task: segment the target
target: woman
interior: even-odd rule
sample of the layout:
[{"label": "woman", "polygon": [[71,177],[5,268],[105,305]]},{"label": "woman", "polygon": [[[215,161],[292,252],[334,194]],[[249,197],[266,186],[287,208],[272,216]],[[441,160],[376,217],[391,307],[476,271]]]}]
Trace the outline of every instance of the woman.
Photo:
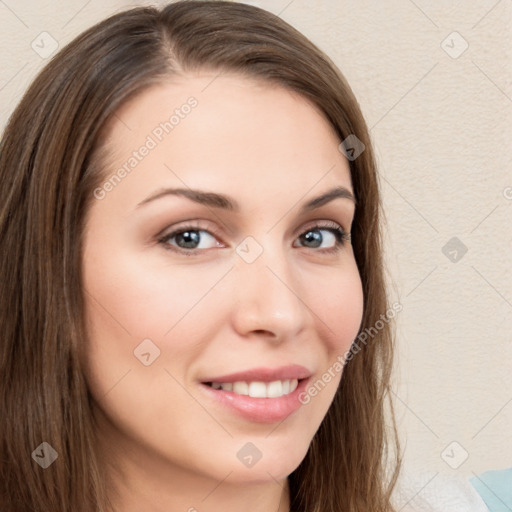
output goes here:
[{"label": "woman", "polygon": [[115,15],[78,36],[43,69],[13,113],[0,145],[2,329],[0,389],[1,447],[0,494],[5,510],[98,511],[180,510],[389,511],[400,460],[392,407],[385,427],[392,356],[390,321],[397,309],[386,301],[382,266],[378,183],[369,134],[356,100],[343,76],[321,51],[281,19],[258,8],[236,3],[187,1],[156,8],[138,8]]}]

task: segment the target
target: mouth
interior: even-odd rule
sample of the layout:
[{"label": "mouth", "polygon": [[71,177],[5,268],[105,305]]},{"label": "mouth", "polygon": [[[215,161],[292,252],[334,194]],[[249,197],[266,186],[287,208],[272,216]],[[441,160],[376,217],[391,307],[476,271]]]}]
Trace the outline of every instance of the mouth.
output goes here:
[{"label": "mouth", "polygon": [[274,369],[261,368],[205,379],[200,382],[205,398],[215,406],[220,408],[229,414],[234,414],[252,422],[271,423],[282,421],[301,407],[300,395],[305,391],[313,374],[303,366],[293,365]]},{"label": "mouth", "polygon": [[293,393],[303,379],[288,379],[284,380],[277,380],[269,382],[257,381],[213,382],[205,382],[204,384],[214,389],[219,390],[229,391],[235,394],[249,396],[255,398],[278,398]]}]

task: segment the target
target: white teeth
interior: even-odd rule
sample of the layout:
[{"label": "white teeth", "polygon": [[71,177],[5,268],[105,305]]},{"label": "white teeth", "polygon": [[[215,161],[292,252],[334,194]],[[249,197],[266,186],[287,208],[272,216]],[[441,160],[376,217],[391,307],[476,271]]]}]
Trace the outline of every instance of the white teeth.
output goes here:
[{"label": "white teeth", "polygon": [[267,387],[265,383],[261,382],[253,382],[249,383],[249,396],[254,397],[260,398],[264,398],[266,397]]},{"label": "white teeth", "polygon": [[271,397],[279,397],[283,395],[284,394],[283,389],[283,383],[280,381],[273,381],[266,386],[266,396],[270,398]]},{"label": "white teeth", "polygon": [[231,391],[237,394],[260,398],[277,398],[293,392],[298,387],[298,380],[296,379],[280,381],[279,380],[268,383],[258,381],[250,382],[244,382],[224,383],[212,382],[211,385],[214,389],[221,389],[227,391]]},{"label": "white teeth", "polygon": [[234,382],[233,385],[232,391],[235,393],[244,395],[248,395],[249,393],[249,387],[247,383],[245,382]]}]

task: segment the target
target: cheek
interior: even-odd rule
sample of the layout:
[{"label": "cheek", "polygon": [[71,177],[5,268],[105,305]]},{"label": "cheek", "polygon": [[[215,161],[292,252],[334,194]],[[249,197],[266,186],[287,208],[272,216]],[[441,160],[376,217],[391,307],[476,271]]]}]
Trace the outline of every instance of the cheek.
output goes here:
[{"label": "cheek", "polygon": [[362,285],[355,261],[353,259],[341,272],[334,269],[323,280],[323,286],[314,291],[310,291],[310,299],[314,307],[314,311],[318,321],[318,329],[324,334],[322,338],[327,345],[330,357],[342,354],[348,349],[356,337],[360,327],[363,315],[364,301]]},{"label": "cheek", "polygon": [[91,318],[103,324],[103,330],[107,329],[123,339],[129,334],[134,341],[152,336],[156,339],[164,338],[201,300],[215,285],[225,272],[222,268],[212,267],[199,271],[192,266],[171,264],[162,266],[162,258],[158,263],[153,265],[151,260],[123,250],[117,258],[105,253],[102,257],[85,259],[84,284],[87,291],[86,298],[90,305]]},{"label": "cheek", "polygon": [[[117,428],[158,450],[166,451],[178,459],[186,459],[186,443],[181,442],[196,428],[198,437],[204,436],[204,429],[197,427],[209,423],[205,413],[179,383],[185,382],[190,364],[200,354],[201,346],[194,342],[205,335],[199,330],[204,327],[198,316],[205,314],[205,307],[212,308],[214,301],[200,301],[219,279],[220,271],[197,273],[183,266],[153,268],[150,261],[143,262],[134,254],[122,256],[120,251],[102,252],[85,252],[84,266],[85,312],[88,340],[86,365],[86,377],[90,391],[100,408]],[[150,364],[145,366],[142,354],[149,353]],[[187,411],[187,419],[176,415],[176,411]],[[173,431],[173,436],[168,436],[163,425]]]},{"label": "cheek", "polygon": [[[99,244],[88,248],[84,254],[84,285],[85,311],[88,339],[87,364],[91,387],[96,397],[101,397],[129,373],[129,379],[152,380],[151,373],[170,367],[176,377],[183,380],[190,363],[200,354],[202,344],[194,342],[205,337],[204,331],[222,306],[222,299],[217,294],[215,302],[206,297],[225,273],[226,269],[216,267],[206,268],[200,272],[192,266],[182,265],[162,265],[162,257],[155,265],[150,258],[143,258],[136,252],[113,250],[112,246]],[[142,354],[150,352],[149,361],[153,361],[150,366],[144,366]],[[106,246],[111,250],[100,250]]]},{"label": "cheek", "polygon": [[333,271],[329,279],[323,279],[324,286],[315,293],[309,295],[311,303],[315,305],[316,328],[322,341],[325,354],[322,365],[314,380],[300,398],[301,402],[310,409],[314,416],[318,413],[318,423],[322,420],[333,400],[342,376],[345,361],[348,353],[359,331],[363,315],[364,303],[364,296],[361,281],[355,261],[345,266],[343,271]]}]

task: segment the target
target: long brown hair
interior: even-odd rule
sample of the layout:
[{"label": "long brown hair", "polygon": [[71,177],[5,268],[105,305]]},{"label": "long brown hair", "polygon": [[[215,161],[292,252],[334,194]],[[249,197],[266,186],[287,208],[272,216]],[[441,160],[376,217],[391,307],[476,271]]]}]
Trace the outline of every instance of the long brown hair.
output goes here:
[{"label": "long brown hair", "polygon": [[[356,98],[341,73],[326,55],[290,25],[269,12],[248,5],[219,1],[180,1],[161,8],[137,8],[118,13],[82,33],[51,60],[38,75],[11,116],[0,144],[0,505],[10,512],[31,510],[58,512],[109,511],[108,484],[97,448],[91,402],[82,367],[85,335],[81,262],[84,220],[95,190],[106,174],[100,132],[121,104],[149,86],[193,69],[236,72],[281,85],[300,94],[321,109],[342,141],[353,133],[366,147],[356,159],[349,159],[357,206],[352,229],[352,244],[364,289],[364,313],[360,332],[373,327],[389,307],[384,284],[382,255],[380,201],[376,169],[370,138]],[[400,464],[398,439],[391,400],[389,396],[393,341],[389,322],[385,322],[373,339],[346,363],[336,396],[302,463],[289,477],[291,509],[296,512],[388,512]],[[32,452],[38,448],[41,457],[49,451],[46,441],[59,456],[46,470],[37,465]],[[392,418],[388,434],[385,419]]]}]

